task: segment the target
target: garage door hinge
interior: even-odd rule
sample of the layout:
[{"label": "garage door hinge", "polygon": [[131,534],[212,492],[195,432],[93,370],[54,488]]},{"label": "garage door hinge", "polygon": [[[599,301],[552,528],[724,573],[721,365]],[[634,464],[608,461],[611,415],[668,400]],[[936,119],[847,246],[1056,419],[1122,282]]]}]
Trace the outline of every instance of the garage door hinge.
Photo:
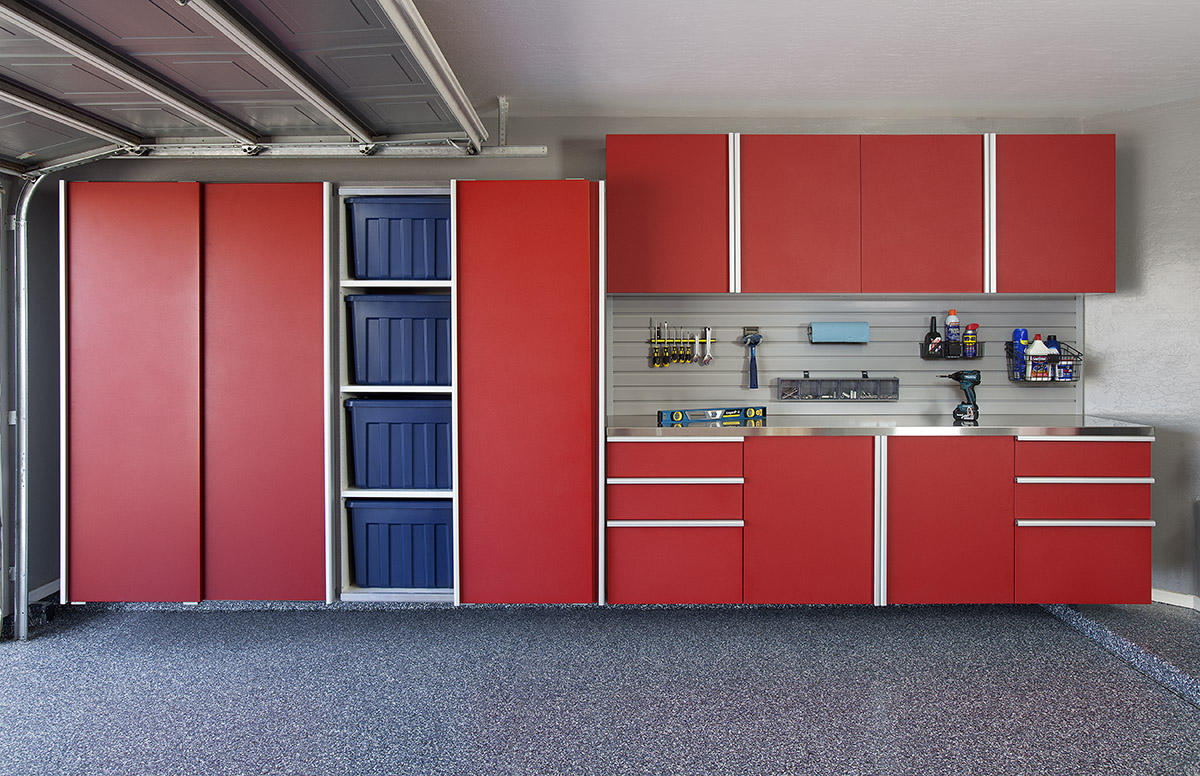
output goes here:
[{"label": "garage door hinge", "polygon": [[9,581],[16,581],[16,571],[15,566],[9,566],[8,569],[8,575]]},{"label": "garage door hinge", "polygon": [[13,216],[9,216],[6,220],[6,229],[9,231],[15,231],[16,227],[17,219],[15,215]]},{"label": "garage door hinge", "polygon": [[14,410],[10,410],[7,415],[8,425],[13,426],[17,426],[17,412]]}]

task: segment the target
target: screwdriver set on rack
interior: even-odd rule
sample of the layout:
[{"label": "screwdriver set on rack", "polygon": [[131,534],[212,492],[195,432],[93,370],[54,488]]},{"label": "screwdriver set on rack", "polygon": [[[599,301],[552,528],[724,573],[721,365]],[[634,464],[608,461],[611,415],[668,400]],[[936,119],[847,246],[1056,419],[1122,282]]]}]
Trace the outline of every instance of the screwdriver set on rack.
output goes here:
[{"label": "screwdriver set on rack", "polygon": [[673,364],[697,364],[701,366],[708,366],[713,360],[711,349],[713,342],[711,327],[704,327],[702,332],[685,331],[682,327],[669,327],[666,322],[651,321],[651,331],[650,344],[650,365],[655,368],[666,367]]}]

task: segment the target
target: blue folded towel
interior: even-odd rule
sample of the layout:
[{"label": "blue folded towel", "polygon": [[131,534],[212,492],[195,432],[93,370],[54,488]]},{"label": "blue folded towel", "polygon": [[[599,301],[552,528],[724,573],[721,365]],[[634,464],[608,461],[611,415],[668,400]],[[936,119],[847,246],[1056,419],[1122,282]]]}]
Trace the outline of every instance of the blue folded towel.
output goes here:
[{"label": "blue folded towel", "polygon": [[864,321],[856,321],[854,322],[810,322],[808,330],[809,338],[812,343],[869,343],[869,323]]}]

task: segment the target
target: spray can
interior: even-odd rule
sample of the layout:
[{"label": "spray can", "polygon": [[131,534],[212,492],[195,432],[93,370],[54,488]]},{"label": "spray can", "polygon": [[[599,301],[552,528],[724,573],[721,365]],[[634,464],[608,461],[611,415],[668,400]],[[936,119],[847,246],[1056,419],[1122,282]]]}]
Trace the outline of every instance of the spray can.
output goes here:
[{"label": "spray can", "polygon": [[955,309],[950,309],[946,319],[946,340],[951,342],[956,341],[961,341],[961,336],[960,321]]},{"label": "spray can", "polygon": [[978,338],[977,336],[978,324],[972,323],[967,325],[963,337],[963,358],[978,358]]},{"label": "spray can", "polygon": [[1025,357],[1025,349],[1028,342],[1028,333],[1027,329],[1021,328],[1013,329],[1012,340],[1012,348],[1013,354],[1011,366],[1012,373],[1010,377],[1015,380],[1021,380],[1025,379],[1026,372]]}]

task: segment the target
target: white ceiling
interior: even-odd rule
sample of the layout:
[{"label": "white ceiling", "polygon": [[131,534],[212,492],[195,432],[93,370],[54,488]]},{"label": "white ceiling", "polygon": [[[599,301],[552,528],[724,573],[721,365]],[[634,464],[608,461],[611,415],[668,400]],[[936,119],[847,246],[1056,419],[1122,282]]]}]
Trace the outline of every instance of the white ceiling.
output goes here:
[{"label": "white ceiling", "polygon": [[418,9],[477,110],[494,111],[496,95],[508,95],[512,115],[539,116],[1032,116],[1083,117],[1200,96],[1200,0],[415,0]]}]

